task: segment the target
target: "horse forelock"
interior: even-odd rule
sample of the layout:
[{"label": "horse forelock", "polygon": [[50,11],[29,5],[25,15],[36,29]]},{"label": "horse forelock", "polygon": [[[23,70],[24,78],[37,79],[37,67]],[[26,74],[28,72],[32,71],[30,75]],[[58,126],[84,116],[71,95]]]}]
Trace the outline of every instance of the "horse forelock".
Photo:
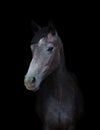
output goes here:
[{"label": "horse forelock", "polygon": [[36,33],[33,38],[31,42],[33,44],[37,44],[41,38],[46,37],[48,34],[48,27],[45,27],[43,28]]}]

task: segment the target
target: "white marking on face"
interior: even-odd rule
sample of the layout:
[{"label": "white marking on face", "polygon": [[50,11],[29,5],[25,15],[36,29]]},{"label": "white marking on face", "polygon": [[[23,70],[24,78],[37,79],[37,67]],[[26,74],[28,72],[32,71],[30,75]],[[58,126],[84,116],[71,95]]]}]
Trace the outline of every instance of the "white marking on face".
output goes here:
[{"label": "white marking on face", "polygon": [[38,64],[38,62],[33,58],[31,62],[28,70],[27,75],[34,75],[32,74],[36,75],[37,71],[35,71],[39,69],[37,68],[40,68],[40,64]]},{"label": "white marking on face", "polygon": [[38,46],[40,46],[44,43],[45,39],[43,38],[39,40]]}]

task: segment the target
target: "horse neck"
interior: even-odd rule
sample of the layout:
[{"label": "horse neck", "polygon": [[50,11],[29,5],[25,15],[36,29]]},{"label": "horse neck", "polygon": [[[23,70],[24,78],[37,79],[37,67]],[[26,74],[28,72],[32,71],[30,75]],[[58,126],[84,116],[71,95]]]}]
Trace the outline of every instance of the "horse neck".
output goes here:
[{"label": "horse neck", "polygon": [[65,76],[66,78],[65,74],[66,75],[67,70],[65,62],[65,57],[64,53],[63,44],[59,36],[58,35],[59,42],[60,56],[60,63],[57,70],[56,69],[55,73],[57,77],[60,76]]},{"label": "horse neck", "polygon": [[[65,59],[63,49],[62,47],[61,53],[60,62],[57,68],[53,73],[48,76],[44,83],[44,86],[47,86],[45,87],[47,90],[51,90],[52,91],[54,90],[57,91],[55,90],[59,91],[57,90],[61,91],[61,86],[65,86],[62,84],[65,84],[67,73],[66,64],[65,63]],[[48,85],[48,89],[47,87]]]},{"label": "horse neck", "polygon": [[56,99],[60,101],[65,90],[66,81],[67,71],[65,63],[65,59],[63,51],[62,50],[61,56],[60,63],[58,67],[55,71],[55,72],[51,74],[50,79],[52,81],[48,82],[51,83],[51,86],[48,87],[53,87],[49,89],[51,89],[52,96]]},{"label": "horse neck", "polygon": [[56,79],[58,81],[62,81],[63,82],[66,77],[67,71],[66,65],[65,62],[65,58],[63,48],[62,46],[61,52],[59,53],[61,53],[60,62],[57,69],[55,71],[52,75],[52,78]]}]

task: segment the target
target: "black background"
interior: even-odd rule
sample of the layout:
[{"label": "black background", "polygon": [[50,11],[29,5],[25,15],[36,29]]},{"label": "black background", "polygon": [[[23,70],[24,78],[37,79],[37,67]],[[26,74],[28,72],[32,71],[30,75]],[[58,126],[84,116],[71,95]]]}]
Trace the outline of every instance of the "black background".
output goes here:
[{"label": "black background", "polygon": [[4,78],[3,85],[6,87],[2,90],[3,108],[3,118],[4,122],[7,122],[5,126],[9,127],[11,129],[28,129],[33,130],[31,129],[37,128],[35,129],[41,128],[41,124],[35,112],[35,105],[36,93],[33,93],[25,89],[24,82],[24,76],[26,73],[31,59],[30,42],[33,36],[31,28],[30,23],[32,19],[36,22],[42,27],[47,26],[49,20],[53,20],[58,31],[58,33],[61,38],[63,43],[66,63],[67,68],[72,72],[74,72],[78,78],[79,82],[79,86],[82,92],[84,99],[84,115],[78,129],[90,129],[91,123],[94,119],[94,105],[91,103],[95,102],[93,99],[94,94],[94,90],[91,82],[91,61],[92,57],[91,48],[91,41],[95,40],[92,38],[93,25],[93,12],[87,4],[79,3],[73,3],[69,4],[65,3],[60,3],[59,7],[57,3],[54,5],[48,1],[46,4],[35,4],[34,2],[31,4],[25,3],[27,4],[14,3],[13,6],[6,8],[2,21],[4,25],[3,28],[4,35],[3,42],[4,47],[6,51],[3,52],[4,56],[3,60],[6,76],[4,72]]}]

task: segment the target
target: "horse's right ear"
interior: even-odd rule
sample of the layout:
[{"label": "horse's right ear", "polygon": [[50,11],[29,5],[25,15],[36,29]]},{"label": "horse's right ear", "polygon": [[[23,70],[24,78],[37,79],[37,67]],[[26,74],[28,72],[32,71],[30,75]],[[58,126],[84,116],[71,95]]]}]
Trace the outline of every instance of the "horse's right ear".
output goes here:
[{"label": "horse's right ear", "polygon": [[32,20],[31,22],[31,26],[33,33],[35,33],[41,29],[41,27],[36,23]]},{"label": "horse's right ear", "polygon": [[48,24],[48,32],[52,34],[53,35],[55,35],[56,31],[56,29],[53,21],[51,19]]}]

